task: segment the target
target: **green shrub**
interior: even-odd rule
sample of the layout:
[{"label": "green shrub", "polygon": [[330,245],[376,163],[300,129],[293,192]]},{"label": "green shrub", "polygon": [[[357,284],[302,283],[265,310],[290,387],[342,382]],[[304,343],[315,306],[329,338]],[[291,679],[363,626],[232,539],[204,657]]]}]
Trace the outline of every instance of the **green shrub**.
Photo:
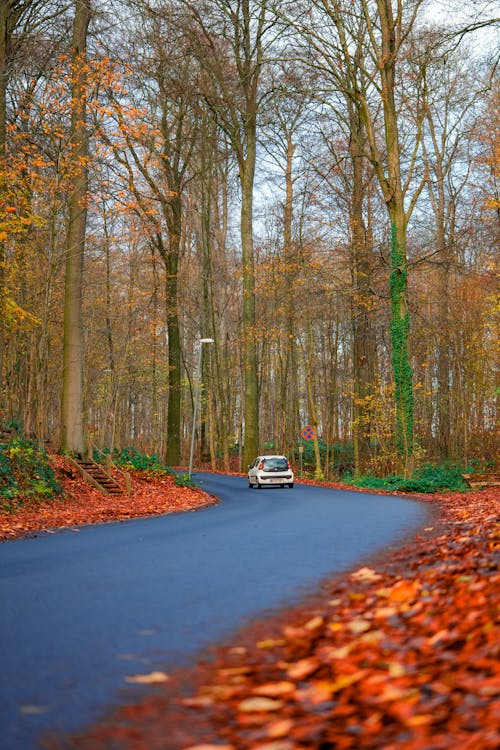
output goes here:
[{"label": "green shrub", "polygon": [[408,480],[410,485],[409,490],[413,490],[413,484],[421,488],[414,491],[425,492],[456,491],[462,491],[467,490],[468,486],[462,476],[463,467],[452,465],[435,465],[427,464],[422,467],[415,470],[410,480]]},{"label": "green shrub", "polygon": [[[328,449],[330,466],[336,474],[344,474],[352,471],[354,464],[354,454],[352,441],[336,442],[332,445],[328,445],[322,440],[318,438],[318,445],[322,467],[325,465],[326,453]],[[301,439],[294,451],[293,458],[296,465],[300,465],[300,459],[299,446],[303,447],[302,458],[303,472],[314,472],[316,460],[314,450],[314,442]],[[333,468],[331,465],[331,460],[333,450]]]},{"label": "green shrub", "polygon": [[465,468],[455,465],[436,465],[427,464],[413,471],[411,478],[407,479],[400,475],[396,475],[383,478],[366,475],[354,480],[350,477],[343,480],[358,487],[381,490],[422,493],[430,493],[452,491],[466,491],[469,487],[461,475]]},{"label": "green shrub", "polygon": [[192,488],[196,486],[191,477],[187,474],[177,474],[172,468],[165,465],[157,455],[141,453],[134,448],[125,448],[121,450],[113,452],[113,461],[115,465],[122,469],[130,471],[139,471],[148,474],[175,476],[174,484],[179,487],[187,487]]},{"label": "green shrub", "polygon": [[337,442],[333,444],[334,467],[334,472],[338,474],[343,474],[354,469],[354,449],[352,441],[347,441],[343,442]]},{"label": "green shrub", "polygon": [[398,489],[401,482],[404,481],[402,476],[378,477],[371,475],[363,475],[355,480],[351,477],[342,477],[343,481],[358,487],[365,488],[392,491]]},{"label": "green shrub", "polygon": [[189,474],[183,474],[181,475],[177,475],[174,481],[174,485],[180,487],[195,488],[196,486],[192,478]]},{"label": "green shrub", "polygon": [[131,471],[139,471],[147,473],[162,474],[172,474],[171,470],[165,466],[159,457],[154,454],[145,454],[140,452],[133,448],[125,448],[113,453],[113,462],[120,468]]},{"label": "green shrub", "polygon": [[4,443],[0,443],[0,506],[5,510],[14,510],[25,503],[54,497],[62,493],[62,488],[57,480],[46,451],[35,442],[21,436]]}]

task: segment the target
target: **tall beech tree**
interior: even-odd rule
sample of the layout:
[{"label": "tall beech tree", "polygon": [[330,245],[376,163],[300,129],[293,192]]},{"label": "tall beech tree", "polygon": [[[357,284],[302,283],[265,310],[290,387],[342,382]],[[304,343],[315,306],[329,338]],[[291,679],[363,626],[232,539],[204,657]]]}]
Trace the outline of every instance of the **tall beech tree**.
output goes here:
[{"label": "tall beech tree", "polygon": [[[425,184],[425,179],[415,174],[421,138],[421,117],[414,130],[413,148],[403,164],[400,136],[401,122],[398,69],[402,62],[407,42],[423,0],[415,0],[407,6],[393,0],[313,0],[314,11],[310,16],[310,23],[299,22],[308,53],[314,52],[314,63],[330,80],[332,85],[349,97],[357,111],[366,135],[365,155],[371,162],[383,194],[389,221],[390,264],[389,279],[391,310],[392,363],[395,389],[396,417],[395,441],[405,474],[410,474],[414,465],[414,399],[409,346],[410,326],[407,257],[407,226],[417,200]],[[360,23],[364,29],[364,48],[359,56]],[[380,137],[380,125],[383,130],[383,141]]]},{"label": "tall beech tree", "polygon": [[205,109],[200,125],[203,136],[197,147],[199,168],[196,180],[199,220],[197,235],[200,275],[197,297],[202,299],[202,309],[199,313],[198,331],[193,335],[213,337],[214,343],[209,352],[203,347],[201,352],[202,362],[202,385],[210,381],[213,386],[207,397],[200,400],[200,430],[201,459],[210,460],[215,467],[216,441],[226,470],[230,468],[229,451],[229,437],[232,431],[230,419],[232,397],[230,381],[227,376],[232,365],[223,345],[224,337],[224,322],[222,313],[228,289],[226,256],[227,248],[228,179],[230,170],[227,139],[221,132],[210,111]]},{"label": "tall beech tree", "polygon": [[[351,315],[352,339],[352,431],[354,474],[358,475],[368,468],[372,458],[373,418],[372,412],[377,380],[377,357],[375,316],[376,296],[373,290],[374,272],[372,212],[370,205],[373,191],[373,170],[365,156],[366,134],[361,116],[350,96],[344,92],[340,105],[336,98],[327,98],[323,117],[328,124],[322,133],[326,153],[320,156],[314,153],[312,160],[312,169],[317,173],[319,181],[328,187],[341,211],[346,214],[346,231],[349,248],[349,268],[351,279],[349,298]],[[361,23],[355,54],[358,58],[358,68],[362,51],[363,27]]]},{"label": "tall beech tree", "polygon": [[243,465],[251,464],[259,448],[259,414],[258,369],[255,323],[256,319],[255,298],[255,263],[253,229],[253,195],[256,165],[258,116],[262,98],[260,85],[265,61],[266,38],[272,25],[267,0],[242,0],[237,3],[228,3],[222,0],[213,0],[202,9],[195,3],[185,2],[198,30],[198,39],[193,38],[200,64],[206,72],[208,86],[204,93],[218,123],[229,139],[237,161],[241,192],[240,228],[242,272],[242,333],[244,388],[244,408]]},{"label": "tall beech tree", "polygon": [[[366,88],[351,88],[353,99],[362,119],[367,135],[369,155],[383,193],[390,223],[390,279],[392,361],[395,389],[396,415],[396,445],[403,459],[405,475],[409,475],[414,467],[414,416],[413,377],[409,351],[410,319],[408,292],[407,246],[407,228],[409,219],[425,183],[423,178],[406,205],[407,196],[415,178],[414,166],[420,142],[421,122],[417,123],[413,152],[405,175],[403,171],[400,138],[400,117],[397,99],[397,69],[404,51],[404,45],[415,21],[421,2],[417,0],[405,11],[400,2],[393,9],[393,0],[376,0],[375,8],[366,0],[362,0],[361,7],[370,45],[369,51],[375,63],[375,71],[370,82],[376,87],[383,113],[385,155],[381,150],[377,138],[375,118]],[[340,36],[344,60],[351,69],[355,63],[350,52],[345,26],[337,14],[335,21]]]},{"label": "tall beech tree", "polygon": [[67,234],[64,315],[64,329],[61,446],[64,451],[82,454],[85,449],[83,425],[83,344],[82,299],[83,267],[86,235],[88,178],[87,88],[87,37],[91,14],[91,0],[75,0],[75,11],[73,28],[71,61],[72,71],[71,98],[70,171],[69,217]]},{"label": "tall beech tree", "polygon": [[425,134],[423,155],[430,178],[427,188],[427,193],[434,218],[435,235],[430,260],[437,276],[437,292],[436,307],[438,324],[435,328],[437,371],[436,398],[436,446],[439,456],[444,459],[455,452],[452,448],[452,399],[453,341],[451,321],[452,291],[456,277],[460,225],[464,218],[460,206],[468,180],[468,172],[463,168],[462,163],[473,164],[469,134],[477,114],[478,94],[472,96],[469,81],[477,72],[472,67],[467,74],[465,67],[471,63],[464,63],[457,53],[447,50],[447,54],[436,58],[435,51],[438,32],[424,35],[414,58],[414,64],[419,66],[425,109]]},{"label": "tall beech tree", "polygon": [[276,310],[274,325],[281,328],[275,342],[277,361],[276,376],[279,381],[276,385],[276,412],[280,415],[276,422],[275,440],[277,449],[288,453],[295,443],[300,432],[300,419],[298,410],[299,378],[297,343],[297,315],[303,312],[296,309],[296,282],[303,269],[302,254],[297,235],[298,220],[295,215],[297,200],[295,190],[303,169],[304,137],[309,117],[313,86],[303,67],[285,60],[275,65],[272,71],[273,79],[273,94],[264,112],[265,124],[262,141],[268,158],[278,171],[277,177],[283,196],[278,208],[278,223],[281,236],[277,241],[282,246],[279,252],[278,267],[274,279]]},{"label": "tall beech tree", "polygon": [[179,36],[167,36],[168,12],[157,12],[144,2],[138,3],[144,24],[136,45],[131,43],[128,53],[130,64],[123,67],[129,84],[119,97],[109,88],[110,114],[116,126],[116,130],[105,135],[120,173],[117,178],[125,184],[127,195],[132,196],[133,208],[143,223],[147,240],[159,255],[165,267],[165,312],[168,346],[168,405],[165,461],[170,465],[178,465],[181,457],[181,392],[182,366],[179,303],[179,267],[184,227],[184,203],[186,187],[192,177],[191,168],[195,144],[199,135],[195,105],[197,98],[194,73],[197,65]]},{"label": "tall beech tree", "polygon": [[370,227],[366,217],[366,197],[368,180],[366,162],[363,158],[363,143],[364,129],[359,110],[348,100],[349,121],[351,136],[349,147],[350,152],[351,174],[349,223],[350,227],[352,290],[351,299],[353,339],[353,441],[354,475],[358,475],[366,469],[371,455],[372,423],[372,400],[375,392],[376,376],[376,336],[373,310],[375,302],[372,287],[373,264]]}]

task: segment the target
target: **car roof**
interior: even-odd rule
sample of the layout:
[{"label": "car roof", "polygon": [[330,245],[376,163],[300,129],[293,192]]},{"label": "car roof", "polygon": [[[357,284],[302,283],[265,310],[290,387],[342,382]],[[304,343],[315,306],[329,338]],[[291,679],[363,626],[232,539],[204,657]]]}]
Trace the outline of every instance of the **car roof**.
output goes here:
[{"label": "car roof", "polygon": [[271,458],[286,458],[286,456],[282,454],[263,454],[258,457],[258,458],[262,459]]}]

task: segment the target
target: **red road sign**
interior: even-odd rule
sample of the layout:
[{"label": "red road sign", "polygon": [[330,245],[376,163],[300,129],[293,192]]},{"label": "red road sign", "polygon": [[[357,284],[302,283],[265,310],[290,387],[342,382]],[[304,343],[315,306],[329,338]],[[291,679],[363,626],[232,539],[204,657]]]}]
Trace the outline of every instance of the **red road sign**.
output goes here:
[{"label": "red road sign", "polygon": [[301,434],[302,438],[307,441],[313,441],[316,436],[316,432],[315,428],[311,425],[307,425],[302,429]]}]

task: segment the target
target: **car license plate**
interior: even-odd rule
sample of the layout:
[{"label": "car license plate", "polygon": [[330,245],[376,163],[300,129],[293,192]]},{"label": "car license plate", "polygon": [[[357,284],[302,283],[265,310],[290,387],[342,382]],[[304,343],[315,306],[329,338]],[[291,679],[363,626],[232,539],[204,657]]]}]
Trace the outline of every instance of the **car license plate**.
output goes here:
[{"label": "car license plate", "polygon": [[271,481],[273,483],[279,483],[277,484],[281,483],[282,480],[277,478],[272,478]]}]

